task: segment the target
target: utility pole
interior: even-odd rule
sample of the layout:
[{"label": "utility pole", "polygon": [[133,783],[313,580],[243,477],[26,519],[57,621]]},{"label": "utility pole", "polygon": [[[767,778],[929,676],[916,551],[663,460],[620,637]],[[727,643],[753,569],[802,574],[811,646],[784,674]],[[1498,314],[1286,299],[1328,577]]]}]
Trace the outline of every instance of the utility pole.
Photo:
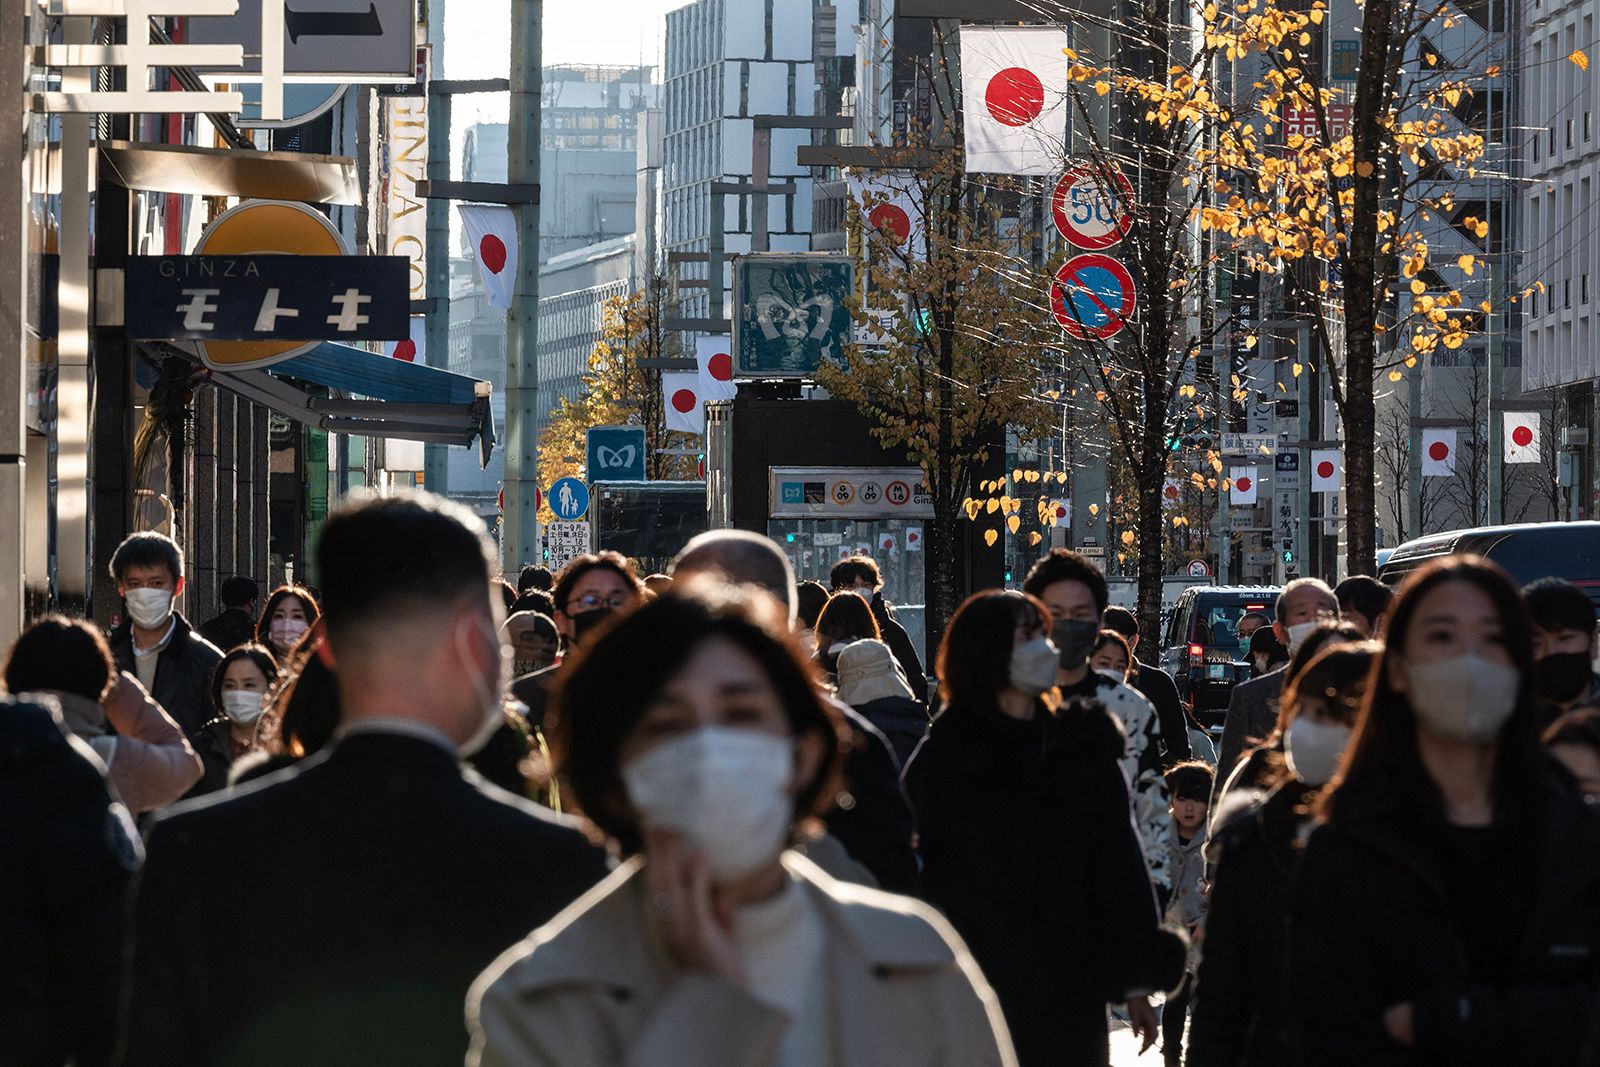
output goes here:
[{"label": "utility pole", "polygon": [[[426,365],[448,370],[448,343],[450,305],[449,282],[449,200],[429,198],[426,205],[425,224],[425,255],[428,273],[425,291],[426,312],[424,343]],[[431,54],[426,103],[428,130],[427,176],[430,182],[444,182],[450,178],[451,120],[451,97],[435,88],[444,73],[444,2],[428,4],[430,50]],[[424,485],[431,493],[448,494],[448,458],[445,444],[428,443],[424,447]]]},{"label": "utility pole", "polygon": [[[510,572],[525,563],[540,561],[537,516],[538,339],[537,330],[539,270],[539,204],[535,201],[513,205],[518,229],[518,270],[507,332],[506,431],[502,551],[504,567]],[[510,57],[508,184],[536,186],[540,179],[542,69],[542,0],[512,0],[512,34]]]}]

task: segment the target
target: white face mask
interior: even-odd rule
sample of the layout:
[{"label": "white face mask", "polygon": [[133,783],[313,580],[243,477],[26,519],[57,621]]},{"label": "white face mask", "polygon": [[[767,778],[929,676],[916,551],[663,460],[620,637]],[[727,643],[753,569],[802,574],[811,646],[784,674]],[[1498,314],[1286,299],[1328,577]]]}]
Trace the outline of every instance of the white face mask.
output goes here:
[{"label": "white face mask", "polygon": [[867,588],[856,586],[858,587],[852,587],[844,591],[855,595],[869,602],[872,600],[874,594],[873,590]]},{"label": "white face mask", "polygon": [[129,614],[135,624],[144,629],[155,629],[165,625],[172,614],[173,592],[168,590],[149,588],[128,589],[123,596],[127,603]]},{"label": "white face mask", "polygon": [[1493,740],[1515,710],[1521,679],[1515,668],[1472,653],[1424,663],[1403,663],[1402,667],[1408,683],[1405,695],[1424,727],[1443,738],[1463,742],[1483,744]]},{"label": "white face mask", "polygon": [[1120,684],[1125,683],[1126,677],[1123,671],[1113,668],[1105,667],[1095,669],[1097,673],[1106,678]]},{"label": "white face mask", "polygon": [[287,650],[292,648],[310,627],[305,620],[294,618],[281,618],[271,621],[269,628],[269,633],[272,643],[281,649]]},{"label": "white face mask", "polygon": [[227,718],[241,726],[249,726],[256,722],[263,712],[265,694],[261,691],[241,690],[232,690],[221,693],[222,709]]},{"label": "white face mask", "polygon": [[722,885],[752,873],[779,855],[789,838],[794,802],[788,791],[794,776],[793,740],[754,729],[714,726],[697,729],[662,743],[620,769],[627,795],[646,827],[659,827],[679,832],[690,847],[704,854],[714,881]]},{"label": "white face mask", "polygon": [[1320,619],[1306,622],[1285,626],[1288,652],[1292,655],[1296,652],[1305,639],[1319,625]]},{"label": "white face mask", "polygon": [[1289,771],[1298,779],[1308,785],[1321,786],[1330,781],[1351,736],[1351,727],[1341,724],[1326,723],[1296,716],[1284,736],[1285,758]]},{"label": "white face mask", "polygon": [[1017,644],[1012,651],[1009,670],[1009,680],[1012,687],[1031,696],[1037,696],[1055,684],[1059,652],[1053,642],[1043,635]]},{"label": "white face mask", "polygon": [[461,638],[462,630],[456,629],[457,646],[479,705],[480,721],[469,737],[458,745],[458,750],[463,756],[477,753],[505,720],[502,696],[509,681],[508,672],[509,660],[494,628],[485,620],[482,629],[490,643],[495,664],[493,678],[485,682],[480,671],[474,670],[471,666],[475,659]]}]

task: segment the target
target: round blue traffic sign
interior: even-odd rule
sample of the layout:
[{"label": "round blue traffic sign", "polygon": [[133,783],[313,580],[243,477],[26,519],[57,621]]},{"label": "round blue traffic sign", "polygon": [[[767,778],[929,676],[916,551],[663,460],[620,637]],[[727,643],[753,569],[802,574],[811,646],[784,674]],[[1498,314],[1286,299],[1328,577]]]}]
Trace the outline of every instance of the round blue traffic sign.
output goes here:
[{"label": "round blue traffic sign", "polygon": [[1122,263],[1103,254],[1091,253],[1072,257],[1059,269],[1051,286],[1050,301],[1052,311],[1065,332],[1076,339],[1106,339],[1121,331],[1134,310],[1136,295],[1133,277]]},{"label": "round blue traffic sign", "polygon": [[551,510],[560,521],[574,521],[582,519],[586,513],[589,505],[589,491],[585,484],[577,478],[568,476],[559,479],[551,486],[546,499]]}]

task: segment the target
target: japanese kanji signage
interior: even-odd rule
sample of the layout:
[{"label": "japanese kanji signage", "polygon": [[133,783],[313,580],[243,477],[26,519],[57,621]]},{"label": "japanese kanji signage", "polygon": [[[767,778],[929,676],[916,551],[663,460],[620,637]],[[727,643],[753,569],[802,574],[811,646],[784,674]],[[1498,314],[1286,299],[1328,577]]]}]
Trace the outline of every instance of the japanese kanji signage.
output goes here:
[{"label": "japanese kanji signage", "polygon": [[175,340],[396,340],[409,335],[408,260],[402,256],[369,257],[272,255],[131,256],[126,263],[126,326],[131,338]]}]

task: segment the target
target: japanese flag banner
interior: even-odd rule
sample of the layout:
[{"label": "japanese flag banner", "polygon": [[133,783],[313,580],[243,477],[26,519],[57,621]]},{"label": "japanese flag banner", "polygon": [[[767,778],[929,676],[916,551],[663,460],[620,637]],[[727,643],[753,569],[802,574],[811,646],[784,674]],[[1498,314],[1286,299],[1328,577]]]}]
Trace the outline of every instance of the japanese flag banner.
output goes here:
[{"label": "japanese flag banner", "polygon": [[877,244],[864,246],[870,249],[890,248],[890,265],[908,260],[919,261],[926,257],[926,217],[919,200],[916,177],[900,172],[852,173],[849,177],[849,193],[861,218],[864,234],[876,231],[881,235]]},{"label": "japanese flag banner", "polygon": [[422,316],[412,316],[409,321],[409,336],[406,340],[382,342],[384,355],[407,362],[425,363],[426,318]]},{"label": "japanese flag banner", "polygon": [[1068,33],[1064,27],[995,27],[964,25],[960,28],[960,51],[966,172],[1047,175],[1060,171],[1065,155],[1065,136],[1069,112]]},{"label": "japanese flag banner", "polygon": [[458,206],[458,211],[479,268],[479,274],[488,295],[490,306],[510,309],[518,268],[517,228],[514,213],[507,206],[462,204]]},{"label": "japanese flag banner", "polygon": [[1451,476],[1455,473],[1456,457],[1456,429],[1427,428],[1422,431],[1421,442],[1421,474],[1425,477]]},{"label": "japanese flag banner", "polygon": [[1311,490],[1315,492],[1336,493],[1340,491],[1342,480],[1342,462],[1339,450],[1335,449],[1312,450],[1310,456]]},{"label": "japanese flag banner", "polygon": [[703,336],[696,339],[696,358],[698,366],[698,389],[701,400],[705,402],[734,399],[737,391],[733,378],[733,363],[731,355],[731,338],[724,336]]},{"label": "japanese flag banner", "polygon": [[1163,505],[1176,505],[1182,502],[1182,495],[1183,483],[1182,479],[1174,477],[1166,477],[1164,481],[1162,496]]},{"label": "japanese flag banner", "polygon": [[1540,428],[1540,414],[1535,412],[1508,412],[1503,412],[1504,463],[1509,464],[1541,462]]},{"label": "japanese flag banner", "polygon": [[1256,503],[1258,467],[1254,466],[1229,467],[1230,495],[1230,503],[1237,506],[1252,506]]},{"label": "japanese flag banner", "polygon": [[687,432],[698,435],[704,433],[704,404],[699,392],[699,375],[695,372],[663,372],[662,382],[666,429]]}]

